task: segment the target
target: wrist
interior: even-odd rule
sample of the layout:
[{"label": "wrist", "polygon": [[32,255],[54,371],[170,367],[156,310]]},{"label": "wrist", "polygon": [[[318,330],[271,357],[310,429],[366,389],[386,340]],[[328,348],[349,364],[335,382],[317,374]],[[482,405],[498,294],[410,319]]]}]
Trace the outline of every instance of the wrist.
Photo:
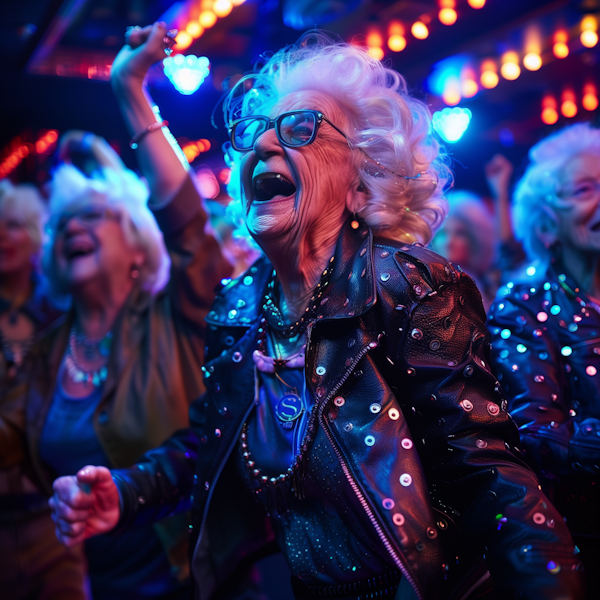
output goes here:
[{"label": "wrist", "polygon": [[121,73],[118,72],[111,75],[111,87],[116,95],[122,97],[127,97],[139,95],[143,95],[145,87],[145,74]]}]

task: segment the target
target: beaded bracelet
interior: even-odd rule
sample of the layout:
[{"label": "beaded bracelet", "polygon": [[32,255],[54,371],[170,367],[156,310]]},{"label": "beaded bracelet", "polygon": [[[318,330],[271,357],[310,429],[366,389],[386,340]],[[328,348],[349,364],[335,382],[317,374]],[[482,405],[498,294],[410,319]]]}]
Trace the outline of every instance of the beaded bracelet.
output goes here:
[{"label": "beaded bracelet", "polygon": [[167,127],[169,124],[167,120],[162,120],[164,121],[154,123],[150,125],[145,129],[139,132],[132,137],[129,143],[130,148],[134,150],[138,148],[140,142],[147,134],[159,129],[163,127]]}]

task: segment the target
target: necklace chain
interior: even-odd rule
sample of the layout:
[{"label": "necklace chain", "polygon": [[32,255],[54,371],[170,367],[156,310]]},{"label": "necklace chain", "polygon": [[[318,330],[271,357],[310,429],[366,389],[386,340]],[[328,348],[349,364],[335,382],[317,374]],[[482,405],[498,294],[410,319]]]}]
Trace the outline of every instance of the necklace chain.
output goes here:
[{"label": "necklace chain", "polygon": [[[325,290],[329,283],[333,268],[335,257],[331,257],[326,268],[321,275],[320,281],[315,288],[303,315],[295,322],[286,327],[280,309],[275,302],[273,296],[277,279],[276,271],[273,270],[263,302],[263,313],[261,317],[258,331],[257,350],[267,357],[266,333],[270,327],[284,338],[289,339],[304,333],[310,323],[315,320],[315,316]],[[273,359],[276,368],[285,365],[289,359]]]},{"label": "necklace chain", "polygon": [[85,356],[90,360],[98,357],[102,357],[105,364],[109,353],[112,340],[112,332],[110,331],[102,338],[98,340],[89,340],[82,331],[77,331],[74,325],[72,326],[69,336],[69,342],[67,354],[65,358],[65,365],[70,376],[74,382],[86,385],[92,384],[97,387],[101,385],[106,379],[108,374],[106,364],[96,369],[87,369],[81,365],[76,354],[77,345],[83,346]]}]

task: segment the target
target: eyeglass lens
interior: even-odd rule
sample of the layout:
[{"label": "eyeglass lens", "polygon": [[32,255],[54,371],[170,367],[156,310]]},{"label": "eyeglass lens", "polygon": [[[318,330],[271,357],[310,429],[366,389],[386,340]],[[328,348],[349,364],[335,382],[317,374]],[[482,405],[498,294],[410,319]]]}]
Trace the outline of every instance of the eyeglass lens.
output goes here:
[{"label": "eyeglass lens", "polygon": [[[315,114],[309,111],[299,111],[285,114],[278,118],[275,123],[277,136],[283,144],[293,147],[299,147],[310,143],[314,140],[317,121]],[[250,150],[258,138],[270,127],[271,123],[266,117],[249,117],[236,123],[232,132],[233,147],[239,150]]]}]

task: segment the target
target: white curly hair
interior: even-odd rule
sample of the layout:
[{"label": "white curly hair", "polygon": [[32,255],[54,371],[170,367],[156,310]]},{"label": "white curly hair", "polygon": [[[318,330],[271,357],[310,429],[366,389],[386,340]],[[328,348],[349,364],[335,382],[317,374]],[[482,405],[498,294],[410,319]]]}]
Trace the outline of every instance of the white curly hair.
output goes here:
[{"label": "white curly hair", "polygon": [[89,178],[72,165],[63,164],[54,172],[50,186],[50,197],[49,201],[50,217],[47,240],[44,246],[42,256],[42,266],[53,294],[64,301],[65,290],[60,290],[56,281],[54,265],[54,251],[55,231],[52,225],[53,221],[75,204],[81,206],[82,201],[103,201],[120,216],[120,221],[125,233],[144,253],[146,260],[140,271],[140,281],[143,288],[153,293],[159,292],[168,282],[171,261],[167,252],[162,234],[152,213],[147,206],[149,191],[144,182],[132,171],[125,169],[118,171],[108,168],[102,168]]},{"label": "white curly hair", "polygon": [[[333,97],[347,114],[349,127],[346,133],[352,148],[364,150],[352,154],[361,181],[368,194],[368,202],[361,215],[367,225],[391,238],[406,242],[417,241],[427,244],[445,217],[447,206],[443,191],[452,178],[447,159],[432,134],[431,115],[426,105],[408,94],[406,82],[400,74],[369,56],[365,48],[336,42],[323,32],[313,31],[303,35],[298,42],[275,53],[260,69],[243,77],[226,97],[223,108],[227,125],[239,118],[255,114],[267,115],[278,100],[290,93],[307,90],[323,91]],[[245,215],[241,206],[240,171],[241,154],[232,149],[229,142],[224,147],[226,161],[232,172],[228,192],[235,201],[229,210],[230,216],[242,227]],[[420,175],[415,179],[406,179],[402,176],[414,177]]]},{"label": "white curly hair", "polygon": [[513,220],[516,238],[521,240],[529,259],[547,265],[551,258],[551,252],[538,237],[535,226],[546,219],[559,220],[553,206],[558,202],[559,181],[557,176],[569,160],[582,153],[589,153],[600,157],[600,130],[592,127],[590,123],[579,123],[563,129],[539,142],[530,149],[529,154],[530,163],[521,179],[516,186],[513,198]]},{"label": "white curly hair", "polygon": [[12,218],[25,227],[37,250],[41,250],[44,234],[44,230],[48,215],[48,208],[37,188],[31,184],[22,184],[14,185],[7,179],[1,179],[0,184],[0,218]]}]

